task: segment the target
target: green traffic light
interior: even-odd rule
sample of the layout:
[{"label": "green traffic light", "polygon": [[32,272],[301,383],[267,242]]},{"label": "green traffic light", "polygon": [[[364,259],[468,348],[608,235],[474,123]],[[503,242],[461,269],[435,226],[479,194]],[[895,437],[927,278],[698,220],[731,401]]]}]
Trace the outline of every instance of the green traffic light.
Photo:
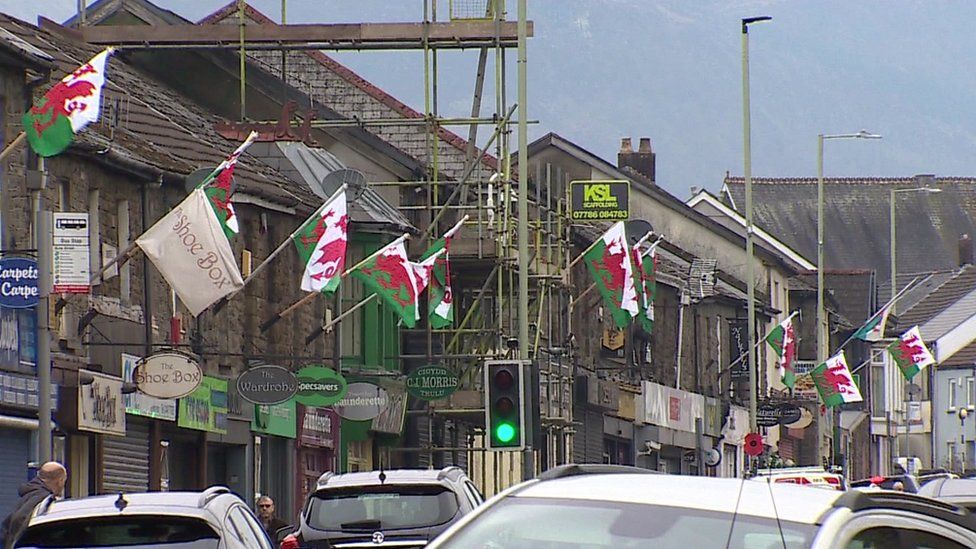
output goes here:
[{"label": "green traffic light", "polygon": [[509,443],[516,437],[516,430],[514,426],[508,423],[500,423],[495,430],[495,436],[498,441],[502,443]]}]

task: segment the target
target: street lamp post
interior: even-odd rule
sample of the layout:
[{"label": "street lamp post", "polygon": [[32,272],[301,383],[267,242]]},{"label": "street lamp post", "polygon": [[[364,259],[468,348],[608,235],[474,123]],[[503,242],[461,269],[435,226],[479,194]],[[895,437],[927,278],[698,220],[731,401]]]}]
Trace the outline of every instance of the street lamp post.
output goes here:
[{"label": "street lamp post", "polygon": [[890,189],[890,219],[890,279],[891,289],[892,311],[895,307],[894,300],[897,294],[897,281],[896,276],[897,272],[896,263],[896,193],[923,192],[931,194],[940,193],[941,189],[935,188],[923,187],[920,188]]},{"label": "street lamp post", "polygon": [[958,411],[957,414],[960,420],[961,429],[960,432],[960,466],[962,475],[965,475],[966,460],[965,435],[965,421],[968,415],[968,411],[965,406],[961,406]]},{"label": "street lamp post", "polygon": [[[824,252],[824,190],[823,161],[824,141],[835,139],[880,139],[881,136],[862,130],[856,133],[827,135],[818,134],[817,175],[817,303],[816,320],[817,364],[825,363],[827,356],[828,331],[824,303],[824,273],[825,269]],[[838,464],[840,456],[840,446],[841,436],[839,407],[835,407],[833,417],[834,463]]]},{"label": "street lamp post", "polygon": [[751,127],[748,46],[748,25],[771,20],[770,16],[759,16],[760,17],[742,18],[741,23],[742,47],[743,127],[744,165],[746,222],[747,284],[747,304],[749,352],[748,357],[749,366],[750,400],[750,432],[757,433],[757,366],[755,354],[755,298],[752,187],[751,162]]}]

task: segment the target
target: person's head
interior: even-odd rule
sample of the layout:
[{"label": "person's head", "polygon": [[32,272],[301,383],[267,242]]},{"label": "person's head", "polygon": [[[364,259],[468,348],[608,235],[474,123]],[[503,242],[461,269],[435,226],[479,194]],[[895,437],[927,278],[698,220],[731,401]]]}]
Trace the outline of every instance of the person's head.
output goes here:
[{"label": "person's head", "polygon": [[51,491],[57,496],[63,495],[65,485],[67,478],[67,473],[65,468],[62,464],[52,461],[46,463],[41,466],[38,472],[38,477],[44,484]]},{"label": "person's head", "polygon": [[260,496],[257,501],[257,514],[259,518],[267,520],[273,517],[275,509],[274,502],[272,498],[268,496]]},{"label": "person's head", "polygon": [[905,490],[904,483],[901,481],[897,481],[893,484],[892,489],[896,491],[903,491]]}]

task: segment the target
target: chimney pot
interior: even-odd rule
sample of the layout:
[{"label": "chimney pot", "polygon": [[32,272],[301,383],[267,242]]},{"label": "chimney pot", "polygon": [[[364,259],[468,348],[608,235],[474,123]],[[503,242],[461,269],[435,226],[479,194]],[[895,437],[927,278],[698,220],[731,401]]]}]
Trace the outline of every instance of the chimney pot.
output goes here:
[{"label": "chimney pot", "polygon": [[958,243],[959,267],[974,264],[974,251],[972,239],[968,234],[964,234],[959,237]]},{"label": "chimney pot", "polygon": [[650,138],[646,137],[639,138],[640,139],[638,152],[645,153],[651,153],[652,151],[651,147]]},{"label": "chimney pot", "polygon": [[621,141],[620,153],[633,153],[632,145],[632,141],[630,137],[623,137]]}]

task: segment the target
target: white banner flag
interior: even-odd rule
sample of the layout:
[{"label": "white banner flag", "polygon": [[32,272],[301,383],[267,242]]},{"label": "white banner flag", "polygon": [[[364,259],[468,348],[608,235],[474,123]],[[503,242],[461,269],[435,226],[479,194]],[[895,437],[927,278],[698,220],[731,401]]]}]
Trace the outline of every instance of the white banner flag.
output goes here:
[{"label": "white banner flag", "polygon": [[152,261],[192,314],[196,316],[221,298],[242,288],[244,284],[228,240],[203,190],[198,188],[135,241]]}]

